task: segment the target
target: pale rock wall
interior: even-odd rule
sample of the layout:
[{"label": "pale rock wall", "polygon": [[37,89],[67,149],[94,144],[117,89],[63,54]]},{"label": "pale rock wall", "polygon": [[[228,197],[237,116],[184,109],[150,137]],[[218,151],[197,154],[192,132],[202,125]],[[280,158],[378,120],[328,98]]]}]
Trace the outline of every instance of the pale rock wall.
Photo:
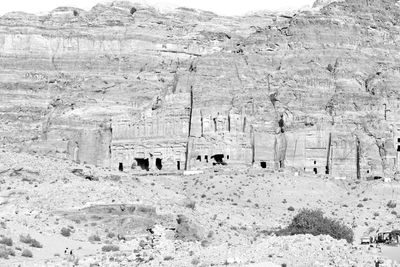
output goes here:
[{"label": "pale rock wall", "polygon": [[[118,168],[120,162],[130,168],[138,154],[147,159],[153,154],[150,165],[155,167],[157,157],[162,160],[163,168],[177,169],[179,160],[181,170],[187,163],[194,168],[208,167],[204,158],[218,154],[224,155],[224,161],[233,166],[247,164],[275,166],[275,143],[279,117],[283,115],[286,142],[285,165],[312,173],[325,174],[327,165],[331,175],[356,177],[358,163],[361,175],[393,176],[399,167],[398,141],[400,68],[399,64],[400,8],[395,0],[343,1],[319,1],[319,8],[285,15],[269,13],[255,14],[243,17],[221,17],[209,12],[181,9],[161,14],[153,8],[126,2],[99,4],[89,11],[68,8],[58,9],[45,16],[38,16],[22,13],[11,13],[0,17],[0,139],[3,145],[39,151],[106,167]],[[130,15],[133,5],[138,11]],[[101,126],[111,122],[111,127]]]}]

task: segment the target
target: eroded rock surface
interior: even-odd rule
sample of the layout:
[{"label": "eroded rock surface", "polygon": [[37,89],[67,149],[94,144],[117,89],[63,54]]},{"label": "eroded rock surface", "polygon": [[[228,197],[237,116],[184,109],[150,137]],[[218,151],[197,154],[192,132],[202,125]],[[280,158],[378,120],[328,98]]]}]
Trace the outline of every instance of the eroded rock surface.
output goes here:
[{"label": "eroded rock surface", "polygon": [[39,16],[18,12],[6,14],[0,18],[1,91],[1,139],[3,144],[12,144],[16,149],[41,152],[114,169],[176,170],[202,168],[215,164],[275,166],[280,157],[276,157],[275,135],[280,115],[285,123],[285,138],[286,142],[285,165],[316,174],[327,173],[337,176],[361,177],[372,176],[395,177],[399,162],[399,89],[398,43],[400,7],[395,0],[365,1],[349,0],[345,1],[316,1],[318,8],[289,15],[268,13],[250,15],[245,17],[222,17],[210,12],[181,8],[162,14],[152,7],[124,2],[96,5],[89,11],[59,7],[47,15]]}]

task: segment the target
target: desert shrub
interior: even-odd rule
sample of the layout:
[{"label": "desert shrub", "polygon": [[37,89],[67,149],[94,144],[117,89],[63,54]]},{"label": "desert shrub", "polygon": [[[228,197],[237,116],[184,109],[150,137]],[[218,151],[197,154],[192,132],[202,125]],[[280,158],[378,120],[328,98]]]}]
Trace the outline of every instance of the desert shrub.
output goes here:
[{"label": "desert shrub", "polygon": [[294,211],[295,210],[294,207],[290,206],[291,207],[288,207],[289,212],[290,211]]},{"label": "desert shrub", "polygon": [[11,248],[5,247],[7,246],[0,246],[0,260],[1,258],[6,259],[8,259],[10,255],[13,256],[15,256],[15,251]]},{"label": "desert shrub", "polygon": [[196,202],[192,200],[187,200],[186,204],[185,202],[185,207],[190,209],[194,210],[196,205]]},{"label": "desert shrub", "polygon": [[92,235],[87,239],[91,242],[97,242],[101,241],[100,237],[97,235]]},{"label": "desert shrub", "polygon": [[33,255],[31,251],[27,249],[24,249],[22,252],[21,256],[26,257],[33,257]]},{"label": "desert shrub", "polygon": [[277,235],[292,235],[301,234],[322,235],[329,235],[334,238],[339,240],[344,239],[350,243],[353,241],[354,235],[353,230],[340,222],[323,216],[323,212],[320,210],[302,209],[292,220],[289,226],[281,230],[277,231]]},{"label": "desert shrub", "polygon": [[107,235],[107,238],[114,238],[115,236],[115,234],[111,232],[110,231]]},{"label": "desert shrub", "polygon": [[33,238],[30,244],[32,246],[30,247],[41,248],[43,247],[41,243],[34,239]]},{"label": "desert shrub", "polygon": [[202,240],[201,242],[201,246],[204,247],[208,247],[210,245],[210,241],[206,240]]},{"label": "desert shrub", "polygon": [[209,231],[207,235],[207,238],[213,238],[214,234],[214,232],[213,231]]},{"label": "desert shrub", "polygon": [[27,244],[28,244],[32,247],[38,248],[42,248],[43,247],[40,242],[35,239],[33,239],[29,234],[25,236],[24,235],[20,235],[20,242]]},{"label": "desert shrub", "polygon": [[391,200],[387,203],[387,207],[390,208],[396,208],[397,204],[395,201]]},{"label": "desert shrub", "polygon": [[12,246],[13,244],[13,242],[11,238],[3,237],[0,239],[0,244],[3,244],[7,246]]},{"label": "desert shrub", "polygon": [[61,230],[61,235],[66,236],[64,237],[69,237],[71,234],[71,229],[69,228],[63,227]]},{"label": "desert shrub", "polygon": [[360,203],[356,206],[360,208],[364,207],[363,204]]},{"label": "desert shrub", "polygon": [[7,248],[8,254],[12,256],[15,256],[15,251],[11,248]]},{"label": "desert shrub", "polygon": [[191,264],[194,265],[198,265],[200,263],[199,259],[195,258],[193,260],[192,258]]},{"label": "desert shrub", "polygon": [[29,234],[27,235],[20,235],[20,239],[19,237],[20,242],[28,244],[31,244],[32,240],[33,240]]},{"label": "desert shrub", "polygon": [[119,251],[119,247],[115,245],[106,245],[102,247],[102,251],[105,252],[115,251]]}]

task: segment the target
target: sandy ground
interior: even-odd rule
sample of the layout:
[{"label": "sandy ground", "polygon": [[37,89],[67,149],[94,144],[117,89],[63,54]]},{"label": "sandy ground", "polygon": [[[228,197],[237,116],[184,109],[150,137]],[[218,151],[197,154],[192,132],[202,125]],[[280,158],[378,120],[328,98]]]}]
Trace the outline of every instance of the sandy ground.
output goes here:
[{"label": "sandy ground", "polygon": [[[373,266],[374,257],[383,257],[377,249],[359,245],[360,236],[384,229],[400,229],[399,207],[391,208],[387,206],[389,201],[399,201],[400,182],[337,180],[331,177],[298,174],[289,170],[281,172],[251,168],[237,170],[227,167],[208,170],[201,174],[185,176],[180,173],[173,174],[153,173],[125,173],[76,164],[69,161],[34,155],[4,151],[0,155],[0,234],[13,240],[12,248],[16,254],[0,261],[0,266],[207,266],[281,266],[284,262],[288,266]],[[326,236],[303,235],[282,237],[266,234],[270,230],[287,226],[294,215],[302,208],[321,208],[326,216],[340,220],[354,229],[355,239],[353,244]],[[20,235],[28,235],[41,243],[42,248],[35,248],[20,241]],[[33,258],[21,257],[23,249],[28,249],[33,253]],[[119,251],[103,252],[106,245],[114,245]],[[70,229],[70,236],[62,236],[61,228]],[[184,223],[178,223],[178,218],[184,218]],[[74,168],[83,170],[73,174]]]}]

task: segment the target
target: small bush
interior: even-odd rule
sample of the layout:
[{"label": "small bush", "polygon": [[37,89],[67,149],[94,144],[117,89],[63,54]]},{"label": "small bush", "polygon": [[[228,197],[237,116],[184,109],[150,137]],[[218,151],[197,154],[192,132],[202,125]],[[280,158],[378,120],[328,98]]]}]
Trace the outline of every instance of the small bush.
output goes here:
[{"label": "small bush", "polygon": [[192,200],[188,200],[185,204],[185,207],[190,209],[194,210],[196,205],[196,202]]},{"label": "small bush", "polygon": [[208,247],[210,245],[210,241],[206,240],[202,240],[201,242],[201,246],[204,247]]},{"label": "small bush", "polygon": [[115,245],[106,245],[102,247],[102,251],[105,252],[115,251],[119,251],[119,247]]},{"label": "small bush", "polygon": [[191,264],[194,265],[198,265],[200,263],[199,259],[195,258],[193,260],[192,258]]},{"label": "small bush", "polygon": [[33,240],[29,234],[25,236],[24,235],[20,235],[20,242],[27,244],[31,244],[32,240]]},{"label": "small bush", "polygon": [[41,248],[43,247],[41,243],[34,239],[33,238],[30,244],[32,246],[30,247]]},{"label": "small bush", "polygon": [[363,204],[360,203],[356,206],[360,208],[364,207]]},{"label": "small bush", "polygon": [[7,246],[12,246],[13,244],[13,242],[11,238],[3,237],[0,239],[0,244],[3,244]]},{"label": "small bush", "polygon": [[101,241],[100,237],[97,235],[92,235],[87,239],[91,242],[97,242]]},{"label": "small bush", "polygon": [[294,211],[295,210],[294,207],[291,206],[287,209],[290,211]]},{"label": "small bush", "polygon": [[61,235],[63,235],[65,237],[69,237],[71,234],[71,229],[69,228],[63,227],[61,230]]},{"label": "small bush", "polygon": [[33,257],[33,255],[31,251],[27,249],[24,249],[22,252],[21,256],[26,257],[31,257],[29,258]]},{"label": "small bush", "polygon": [[329,235],[334,238],[339,240],[344,239],[349,243],[353,242],[354,234],[352,229],[337,221],[323,216],[323,212],[319,210],[302,209],[292,220],[291,224],[287,228],[277,231],[277,235],[292,235],[301,234],[322,235]]},{"label": "small bush", "polygon": [[115,236],[115,234],[111,232],[110,231],[107,235],[107,238],[114,238]]},{"label": "small bush", "polygon": [[5,246],[0,246],[0,260],[1,258],[6,259],[8,259],[10,255],[11,256],[15,256],[15,252],[12,248],[8,248]]},{"label": "small bush", "polygon": [[396,208],[397,204],[395,201],[391,200],[387,203],[387,207],[390,208]]},{"label": "small bush", "polygon": [[42,248],[43,247],[40,242],[35,239],[33,239],[29,234],[25,236],[24,235],[20,235],[20,242],[27,244],[28,244],[32,247],[38,248]]}]

